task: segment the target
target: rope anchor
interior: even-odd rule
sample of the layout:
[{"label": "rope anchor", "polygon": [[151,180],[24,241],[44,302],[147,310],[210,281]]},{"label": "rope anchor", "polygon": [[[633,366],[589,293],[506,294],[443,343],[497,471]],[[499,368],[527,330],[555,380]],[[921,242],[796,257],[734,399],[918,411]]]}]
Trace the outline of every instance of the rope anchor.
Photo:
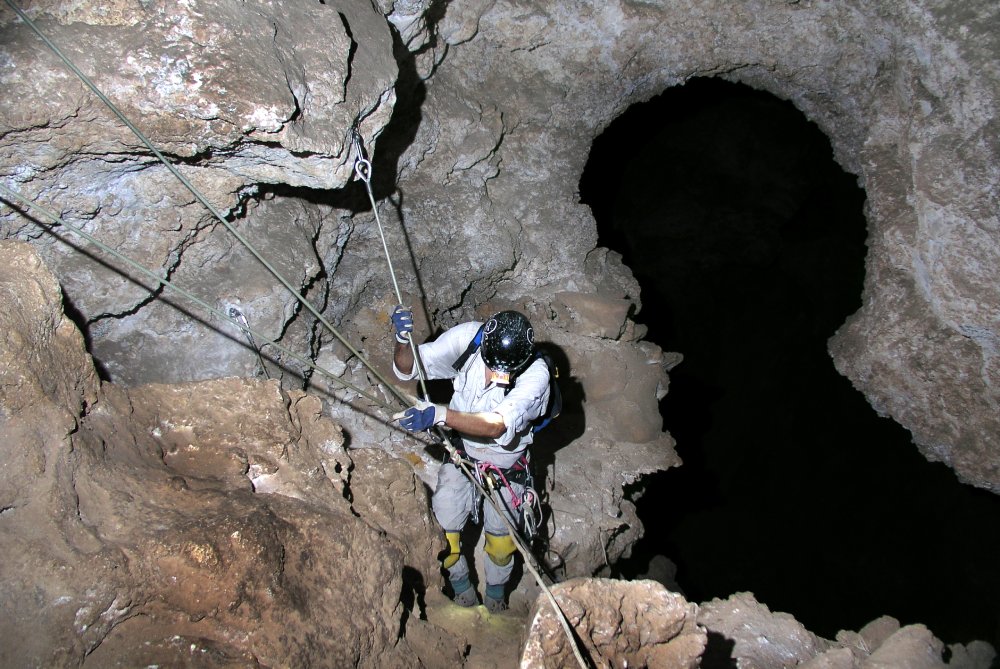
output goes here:
[{"label": "rope anchor", "polygon": [[[357,157],[355,163],[354,167],[357,177],[365,183],[369,188],[370,195],[370,185],[372,165],[364,156],[360,134],[355,127],[352,131],[353,135],[352,142],[353,151]],[[374,208],[374,200],[372,197],[372,203]]]},{"label": "rope anchor", "polygon": [[242,310],[232,304],[227,311],[227,315],[232,319],[237,322],[244,334],[250,346],[256,355],[260,373],[267,379],[271,378],[263,359],[261,349],[255,342],[249,323],[246,316]]}]

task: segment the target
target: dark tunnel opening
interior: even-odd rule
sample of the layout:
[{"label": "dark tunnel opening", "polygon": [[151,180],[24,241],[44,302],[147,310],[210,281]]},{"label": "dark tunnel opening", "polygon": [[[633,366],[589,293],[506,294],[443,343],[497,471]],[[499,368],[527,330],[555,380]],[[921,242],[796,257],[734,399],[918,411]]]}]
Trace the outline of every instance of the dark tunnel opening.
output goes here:
[{"label": "dark tunnel opening", "polygon": [[622,114],[595,141],[580,186],[581,200],[595,212],[601,244],[621,253],[641,284],[643,305],[637,319],[649,327],[647,338],[685,358],[670,374],[670,389],[660,406],[665,428],[674,436],[684,466],[647,478],[637,507],[647,533],[620,572],[629,578],[645,574],[651,556],[664,555],[677,565],[676,583],[692,602],[749,591],[773,611],[789,612],[816,634],[832,640],[840,629],[857,630],[881,615],[891,615],[904,624],[922,623],[947,644],[982,639],[1000,647],[1000,497],[960,483],[946,466],[925,461],[904,428],[876,414],[861,394],[837,373],[825,348],[828,339],[861,302],[865,253],[864,191],[834,162],[828,139],[791,104],[761,91],[715,79],[694,79]]}]

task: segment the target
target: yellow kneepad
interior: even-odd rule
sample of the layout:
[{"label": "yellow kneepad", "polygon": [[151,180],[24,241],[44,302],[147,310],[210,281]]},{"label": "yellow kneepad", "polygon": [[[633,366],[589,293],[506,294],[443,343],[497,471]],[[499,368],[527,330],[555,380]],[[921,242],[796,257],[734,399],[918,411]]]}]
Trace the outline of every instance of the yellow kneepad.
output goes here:
[{"label": "yellow kneepad", "polygon": [[459,560],[460,554],[460,532],[446,532],[445,535],[449,545],[449,553],[444,559],[442,563],[444,568],[448,569],[454,565]]},{"label": "yellow kneepad", "polygon": [[485,551],[492,561],[499,566],[505,566],[509,563],[516,548],[513,540],[510,535],[504,535],[498,536],[486,533],[485,547]]}]

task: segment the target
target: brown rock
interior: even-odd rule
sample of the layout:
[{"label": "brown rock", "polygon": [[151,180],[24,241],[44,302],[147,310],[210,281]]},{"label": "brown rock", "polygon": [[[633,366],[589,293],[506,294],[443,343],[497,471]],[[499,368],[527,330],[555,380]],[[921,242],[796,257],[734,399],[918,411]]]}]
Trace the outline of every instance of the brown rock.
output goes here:
[{"label": "brown rock", "polygon": [[[582,643],[581,655],[589,655],[595,666],[664,667],[696,667],[707,642],[705,632],[695,624],[696,606],[687,603],[681,595],[669,592],[661,585],[652,581],[625,582],[600,579],[573,579],[552,587],[552,592]],[[539,596],[533,611],[520,666],[525,669],[575,666],[576,662],[566,636],[544,594]]]},{"label": "brown rock", "polygon": [[[110,384],[99,387],[77,331],[60,316],[61,298],[56,283],[27,245],[0,244],[7,272],[0,287],[13,295],[0,312],[7,330],[2,405],[12,453],[27,449],[28,457],[4,457],[4,475],[26,483],[7,493],[0,519],[0,658],[9,666],[81,666],[127,666],[156,661],[195,666],[353,666],[410,666],[411,656],[401,633],[404,552],[430,556],[438,534],[429,532],[426,492],[406,465],[396,467],[382,454],[382,466],[355,471],[338,427],[322,415],[318,399],[282,391],[277,382],[227,379],[174,386],[147,386],[127,391]],[[363,518],[364,511],[385,508],[372,498],[354,509],[345,495],[353,480],[371,496],[390,488],[393,513]],[[413,571],[431,568],[431,557],[410,566]]]},{"label": "brown rock", "polygon": [[938,668],[944,666],[942,658],[943,644],[937,639],[922,625],[911,625],[902,628],[886,639],[861,666],[865,669],[924,669]]},{"label": "brown rock", "polygon": [[587,294],[575,292],[561,292],[554,295],[553,308],[567,323],[566,328],[583,335],[603,338],[618,339],[626,332],[627,318],[634,306],[631,301],[600,294]]}]

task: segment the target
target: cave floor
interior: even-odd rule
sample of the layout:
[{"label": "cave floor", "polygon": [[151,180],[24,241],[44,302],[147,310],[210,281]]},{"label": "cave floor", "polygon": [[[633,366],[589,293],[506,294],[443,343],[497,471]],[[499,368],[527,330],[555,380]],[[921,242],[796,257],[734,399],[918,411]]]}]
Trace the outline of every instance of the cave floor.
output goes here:
[{"label": "cave floor", "polygon": [[[456,605],[442,594],[428,594],[425,604],[425,613],[428,622],[445,630],[458,639],[464,639],[467,647],[464,669],[515,669],[518,665],[527,619],[527,610],[513,602],[510,610],[497,614],[490,614],[483,605],[467,608]],[[436,669],[425,658],[421,658],[429,669]]]},{"label": "cave floor", "polygon": [[[530,620],[531,611],[541,591],[536,582],[528,575],[522,575],[509,597],[509,609],[503,613],[491,614],[481,605],[467,608],[458,606],[440,592],[427,592],[423,604],[423,612],[428,622],[446,631],[456,639],[464,640],[467,650],[465,657],[464,669],[516,669],[519,664],[520,656]],[[421,658],[429,669],[437,669],[425,658]],[[481,563],[482,555],[477,555],[477,562]]]}]

